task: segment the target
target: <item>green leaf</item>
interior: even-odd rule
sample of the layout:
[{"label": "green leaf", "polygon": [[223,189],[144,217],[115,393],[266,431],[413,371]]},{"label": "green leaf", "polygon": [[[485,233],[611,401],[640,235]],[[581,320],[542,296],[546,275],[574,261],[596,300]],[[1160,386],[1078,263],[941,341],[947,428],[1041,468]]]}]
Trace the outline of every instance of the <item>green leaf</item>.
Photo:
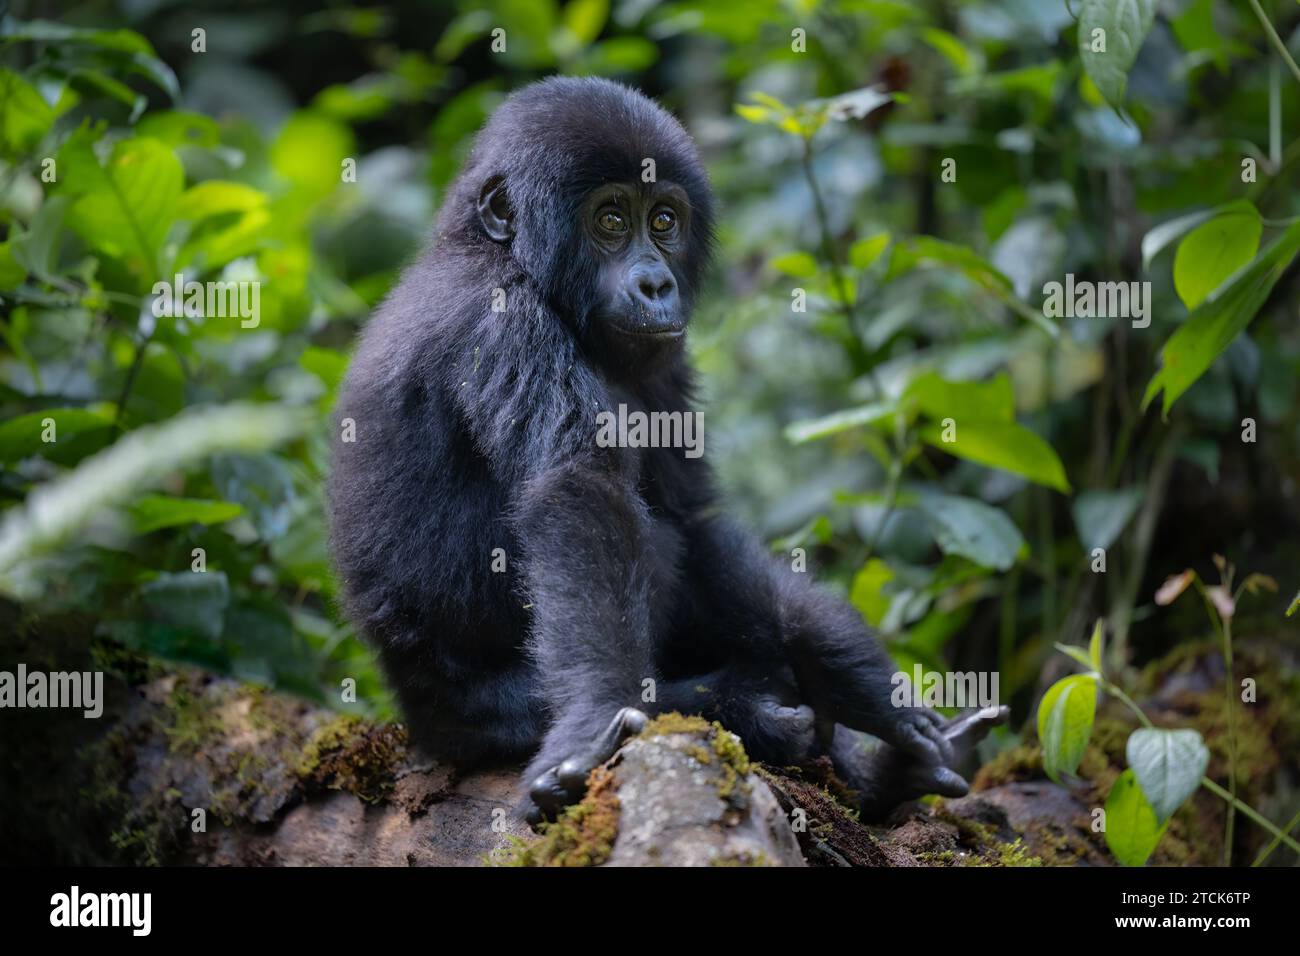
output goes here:
[{"label": "green leaf", "polygon": [[1286,617],[1292,617],[1300,608],[1300,592],[1299,590],[1286,611]]},{"label": "green leaf", "polygon": [[814,278],[819,271],[816,259],[810,253],[799,251],[794,251],[773,257],[769,264],[778,271],[797,278]]},{"label": "green leaf", "polygon": [[1059,336],[1059,327],[1039,309],[1032,308],[1016,296],[1012,281],[991,263],[967,247],[928,236],[919,236],[893,246],[887,278],[892,279],[918,267],[941,267],[957,272],[979,287],[999,298],[1025,319],[1035,324],[1054,337]]},{"label": "green leaf", "polygon": [[1024,538],[1009,517],[1000,510],[975,499],[927,492],[919,497],[919,509],[931,520],[938,545],[945,554],[963,556],[981,566],[1001,571],[1009,570],[1025,546]]},{"label": "green leaf", "polygon": [[1208,763],[1210,754],[1197,731],[1188,729],[1174,730],[1143,728],[1133,732],[1128,739],[1126,750],[1127,760],[1158,821],[1163,823],[1198,789]]},{"label": "green leaf", "polygon": [[217,571],[198,572],[183,571],[163,574],[141,588],[139,597],[145,616],[152,621],[185,634],[197,634],[211,641],[219,640],[223,629],[225,611],[229,601],[229,586],[225,573]]},{"label": "green leaf", "polygon": [[[1124,102],[1128,74],[1152,25],[1156,7],[1156,0],[1082,0],[1078,24],[1078,42],[1085,71],[1109,104],[1118,111]],[[1094,49],[1094,37],[1101,41],[1104,51]]]},{"label": "green leaf", "polygon": [[195,523],[209,525],[222,523],[240,515],[243,509],[239,504],[217,500],[180,498],[148,494],[132,504],[133,528],[137,534],[146,534],[159,529]]},{"label": "green leaf", "polygon": [[1163,414],[1167,414],[1172,405],[1208,368],[1250,322],[1266,300],[1273,287],[1292,262],[1300,248],[1300,222],[1291,226],[1265,249],[1248,265],[1218,287],[1188,318],[1166,343],[1161,352],[1163,364],[1148,385],[1141,405],[1144,410],[1159,392],[1163,392]]},{"label": "green leaf", "polygon": [[954,418],[956,435],[953,441],[943,441],[944,428],[941,423],[931,423],[921,427],[918,432],[923,440],[946,453],[984,465],[1020,475],[1036,483],[1067,493],[1071,490],[1062,463],[1050,445],[1035,433],[1014,422],[970,421]]},{"label": "green leaf", "polygon": [[183,186],[183,167],[171,149],[158,141],[142,138],[123,140],[116,145],[107,166],[101,166],[94,153],[91,136],[84,129],[69,139],[60,153],[61,176],[69,192],[77,197],[70,218],[73,227],[90,245],[109,256],[122,259],[147,287],[164,272],[159,254]]},{"label": "green leaf", "polygon": [[353,136],[349,127],[321,114],[303,111],[294,114],[286,123],[271,147],[270,156],[274,169],[312,199],[319,198],[331,192],[341,181],[342,161],[350,156],[355,157]]},{"label": "green leaf", "polygon": [[1218,216],[1241,211],[1244,206],[1254,212],[1254,206],[1245,200],[1238,200],[1212,209],[1198,211],[1164,222],[1148,231],[1144,236],[1141,243],[1142,259],[1142,268],[1147,271],[1156,257],[1165,249],[1192,230]]},{"label": "green leaf", "polygon": [[235,404],[230,406],[193,408],[164,423],[132,430],[71,472],[32,490],[23,504],[9,508],[0,520],[0,590],[26,600],[40,595],[48,581],[39,573],[38,559],[55,550],[106,509],[123,504],[172,473],[225,449],[259,451],[304,433],[311,419],[304,410],[280,405]]},{"label": "green leaf", "polygon": [[1090,639],[1088,651],[1088,659],[1093,669],[1100,673],[1102,669],[1102,663],[1104,639],[1104,620],[1099,618],[1095,625]]},{"label": "green leaf", "polygon": [[564,28],[582,45],[590,44],[598,37],[606,22],[609,11],[609,0],[571,0],[563,9],[562,21]]},{"label": "green leaf", "polygon": [[927,28],[921,31],[922,39],[947,59],[960,75],[969,76],[978,73],[982,67],[982,56],[966,47],[959,38],[952,34],[936,28]]},{"label": "green leaf", "polygon": [[1174,278],[1176,291],[1188,309],[1194,309],[1210,295],[1225,280],[1253,259],[1258,249],[1263,227],[1262,219],[1250,203],[1235,204],[1233,211],[1221,214],[1196,227],[1179,244],[1174,263]]},{"label": "green leaf", "polygon": [[[96,412],[80,408],[50,408],[17,416],[0,424],[0,462],[10,463],[38,454],[50,457],[47,453],[56,451],[60,445],[77,435],[110,427],[112,423],[110,419]],[[45,422],[48,418],[54,422],[54,442],[44,442]]]},{"label": "green leaf", "polygon": [[897,412],[897,406],[889,402],[878,402],[840,411],[818,419],[793,423],[784,430],[785,438],[792,443],[799,444],[848,430],[888,419]]},{"label": "green leaf", "polygon": [[1105,836],[1107,845],[1120,863],[1126,866],[1143,866],[1156,847],[1167,826],[1160,824],[1153,809],[1144,796],[1132,769],[1127,769],[1116,779],[1105,805]]},{"label": "green leaf", "polygon": [[1072,503],[1072,512],[1077,532],[1085,550],[1089,552],[1097,548],[1108,549],[1128,524],[1142,500],[1144,491],[1135,487],[1108,491],[1086,491],[1079,494]]},{"label": "green leaf", "polygon": [[959,381],[947,381],[934,372],[926,372],[911,381],[904,394],[906,398],[913,400],[924,414],[937,420],[948,418],[963,422],[970,421],[1015,422],[1015,397],[1010,377],[1004,372],[987,382]]},{"label": "green leaf", "polygon": [[883,232],[857,241],[849,249],[849,264],[856,269],[865,269],[869,267],[878,259],[888,246],[891,239],[890,232]]},{"label": "green leaf", "polygon": [[1073,774],[1081,761],[1091,734],[1096,708],[1097,680],[1089,675],[1072,675],[1058,681],[1049,688],[1039,705],[1037,720],[1038,735],[1041,744],[1044,770],[1051,779],[1059,783],[1061,773]]},{"label": "green leaf", "polygon": [[54,111],[46,102],[37,90],[16,73],[7,69],[0,69],[0,152],[9,157],[21,154],[37,145],[48,130],[54,119]]},{"label": "green leaf", "polygon": [[894,573],[884,561],[878,558],[872,558],[855,574],[850,591],[850,601],[873,627],[879,627],[889,609],[892,600],[890,596],[884,593],[884,586],[894,578]]},{"label": "green leaf", "polygon": [[1090,672],[1096,671],[1088,654],[1076,646],[1063,644],[1059,642],[1054,642],[1054,648],[1085,668]]},{"label": "green leaf", "polygon": [[72,201],[67,195],[55,195],[48,198],[42,205],[25,233],[15,233],[12,248],[14,261],[29,274],[48,282],[57,281],[59,255],[62,243],[67,234],[64,224],[68,208],[72,205]]},{"label": "green leaf", "polygon": [[176,204],[176,218],[180,220],[197,221],[208,217],[225,214],[243,212],[267,205],[267,197],[261,191],[240,183],[215,180],[208,180],[186,190],[179,197]]}]

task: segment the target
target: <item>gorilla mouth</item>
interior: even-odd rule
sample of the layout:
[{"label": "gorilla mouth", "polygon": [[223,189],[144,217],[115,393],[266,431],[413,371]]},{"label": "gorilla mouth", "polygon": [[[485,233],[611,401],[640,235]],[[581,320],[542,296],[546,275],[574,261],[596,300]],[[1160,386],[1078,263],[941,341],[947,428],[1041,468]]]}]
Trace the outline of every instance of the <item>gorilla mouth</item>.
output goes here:
[{"label": "gorilla mouth", "polygon": [[685,330],[683,326],[662,328],[634,329],[623,326],[615,325],[616,329],[623,334],[641,339],[655,341],[669,341],[681,338],[684,334]]}]

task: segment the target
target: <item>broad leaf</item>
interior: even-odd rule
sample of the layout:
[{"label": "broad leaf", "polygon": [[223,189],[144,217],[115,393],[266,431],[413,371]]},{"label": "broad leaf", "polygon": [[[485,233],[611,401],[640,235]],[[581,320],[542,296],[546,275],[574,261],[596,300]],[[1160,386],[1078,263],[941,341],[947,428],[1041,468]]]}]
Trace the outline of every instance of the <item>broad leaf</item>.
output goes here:
[{"label": "broad leaf", "polygon": [[1004,512],[979,500],[949,495],[929,493],[919,497],[919,508],[932,522],[936,541],[945,554],[965,557],[979,565],[1001,571],[1009,570],[1025,546],[1024,538],[1011,520]]},{"label": "broad leaf", "polygon": [[1118,111],[1124,102],[1128,74],[1152,25],[1156,7],[1156,0],[1083,0],[1079,9],[1078,38],[1080,54],[1086,73],[1109,104]]},{"label": "broad leaf", "polygon": [[1176,253],[1173,272],[1176,291],[1188,309],[1194,309],[1227,279],[1253,259],[1258,249],[1263,227],[1262,219],[1251,204],[1244,202],[1233,205],[1230,211],[1221,214],[1198,226],[1182,240]]},{"label": "broad leaf", "polygon": [[133,527],[137,534],[145,534],[159,529],[195,523],[206,525],[222,523],[240,515],[244,509],[239,504],[217,500],[174,498],[166,496],[150,495],[141,498],[132,504]]},{"label": "broad leaf", "polygon": [[1170,338],[1162,349],[1162,366],[1149,383],[1142,404],[1144,410],[1159,392],[1163,392],[1162,413],[1167,414],[1174,401],[1190,388],[1250,322],[1266,300],[1273,287],[1300,250],[1300,223],[1292,225],[1250,263],[1217,288]]},{"label": "broad leaf", "polygon": [[1042,749],[1043,769],[1052,780],[1059,782],[1061,773],[1074,773],[1083,757],[1092,730],[1096,707],[1097,685],[1096,679],[1088,675],[1072,675],[1058,681],[1049,688],[1039,705],[1037,720],[1038,735]]},{"label": "broad leaf", "polygon": [[954,441],[944,441],[944,429],[941,423],[931,423],[919,429],[923,440],[944,452],[984,465],[1020,475],[1031,481],[1067,493],[1071,490],[1062,463],[1050,445],[1035,433],[1015,422],[968,421],[956,417]]},{"label": "broad leaf", "polygon": [[1112,491],[1082,491],[1072,502],[1072,512],[1077,532],[1085,550],[1089,552],[1097,548],[1107,549],[1111,546],[1130,521],[1142,499],[1143,493],[1142,488],[1128,488]]},{"label": "broad leaf", "polygon": [[1010,377],[1004,373],[987,382],[964,381],[960,382],[946,381],[935,372],[926,372],[915,379],[906,387],[905,397],[914,401],[923,413],[937,420],[951,418],[959,422],[973,420],[1003,422],[1013,422],[1015,414],[1015,399]]},{"label": "broad leaf", "polygon": [[1107,845],[1120,863],[1126,866],[1143,866],[1157,845],[1168,824],[1160,824],[1153,809],[1144,796],[1132,769],[1126,769],[1115,782],[1105,804],[1105,836]]},{"label": "broad leaf", "polygon": [[[53,408],[19,415],[0,424],[0,462],[11,463],[36,454],[51,457],[50,453],[57,451],[60,443],[65,443],[77,435],[109,428],[112,424],[110,419],[96,412],[80,408]],[[53,441],[45,442],[47,418],[53,422]]]},{"label": "broad leaf", "polygon": [[1209,752],[1197,731],[1188,729],[1174,730],[1143,728],[1133,732],[1128,739],[1126,750],[1127,760],[1159,822],[1164,822],[1198,789],[1209,760]]},{"label": "broad leaf", "polygon": [[146,288],[166,271],[160,252],[183,187],[182,165],[171,149],[159,142],[143,138],[123,140],[116,145],[107,166],[101,166],[93,151],[90,136],[74,135],[60,153],[61,176],[70,191],[77,196],[69,221],[90,245],[104,254],[123,260]]},{"label": "broad leaf", "polygon": [[879,402],[840,411],[819,419],[793,423],[784,430],[785,437],[794,444],[798,444],[827,436],[887,419],[896,413],[897,408],[893,403]]}]

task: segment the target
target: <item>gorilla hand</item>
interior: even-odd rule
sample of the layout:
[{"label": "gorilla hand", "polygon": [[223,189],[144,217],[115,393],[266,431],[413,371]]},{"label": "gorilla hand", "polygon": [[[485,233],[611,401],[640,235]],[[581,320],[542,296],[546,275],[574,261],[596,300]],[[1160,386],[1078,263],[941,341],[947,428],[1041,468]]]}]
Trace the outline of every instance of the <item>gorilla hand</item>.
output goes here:
[{"label": "gorilla hand", "polygon": [[[923,757],[918,757],[916,750],[909,751],[886,745],[873,746],[865,736],[842,726],[836,728],[830,752],[836,770],[859,795],[859,808],[864,820],[879,820],[900,803],[928,794],[959,798],[969,793],[969,784],[954,768],[967,762],[973,754],[975,745],[984,738],[992,727],[1005,723],[1009,716],[1009,707],[1001,706],[968,712],[938,725],[950,757],[942,762],[928,759],[930,747],[922,747]],[[932,711],[917,711],[935,716]]]},{"label": "gorilla hand", "polygon": [[525,820],[534,827],[546,820],[554,820],[563,808],[578,801],[585,795],[587,780],[592,770],[612,757],[625,740],[641,732],[648,724],[648,717],[643,711],[630,707],[623,707],[594,742],[547,769],[534,779],[529,790],[530,805],[525,813]]}]

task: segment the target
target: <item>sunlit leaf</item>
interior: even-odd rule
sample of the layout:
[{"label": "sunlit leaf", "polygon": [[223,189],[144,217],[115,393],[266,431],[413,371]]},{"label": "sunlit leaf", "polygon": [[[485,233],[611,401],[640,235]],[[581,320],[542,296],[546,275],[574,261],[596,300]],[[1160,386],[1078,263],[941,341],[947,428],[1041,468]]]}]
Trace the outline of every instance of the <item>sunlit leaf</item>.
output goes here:
[{"label": "sunlit leaf", "polygon": [[1165,344],[1161,352],[1162,366],[1152,378],[1143,397],[1142,408],[1146,408],[1158,393],[1163,392],[1163,413],[1167,414],[1171,406],[1212,365],[1214,361],[1248,325],[1265,302],[1274,285],[1291,264],[1300,248],[1300,223],[1292,225],[1257,256],[1250,264],[1239,270],[1205,299]]},{"label": "sunlit leaf", "polygon": [[1115,780],[1105,805],[1105,837],[1107,845],[1120,863],[1126,866],[1141,866],[1145,864],[1163,836],[1167,824],[1160,824],[1155,812],[1143,794],[1132,769],[1127,769]]},{"label": "sunlit leaf", "polygon": [[1173,273],[1176,291],[1188,309],[1194,309],[1210,295],[1220,284],[1253,259],[1258,249],[1263,227],[1262,219],[1251,204],[1243,202],[1197,226],[1180,242],[1175,257]]},{"label": "sunlit leaf", "polygon": [[1072,675],[1058,681],[1049,688],[1039,705],[1037,716],[1038,737],[1042,748],[1043,769],[1051,779],[1059,782],[1062,773],[1073,774],[1081,761],[1092,731],[1096,707],[1097,685],[1096,679],[1088,675]]}]

